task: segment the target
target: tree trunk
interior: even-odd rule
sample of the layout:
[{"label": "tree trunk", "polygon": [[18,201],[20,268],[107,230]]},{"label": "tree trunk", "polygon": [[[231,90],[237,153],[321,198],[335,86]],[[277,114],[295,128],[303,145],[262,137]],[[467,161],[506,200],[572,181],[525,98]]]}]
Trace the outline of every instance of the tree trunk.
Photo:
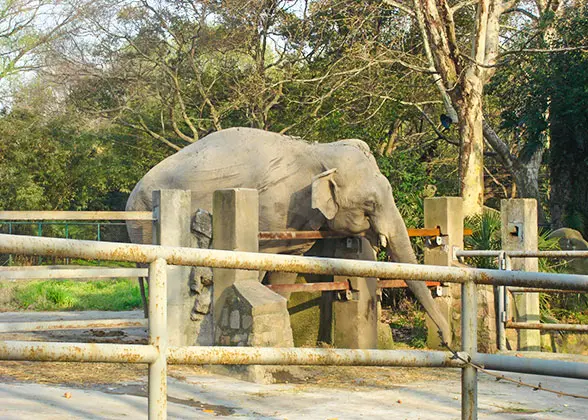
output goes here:
[{"label": "tree trunk", "polygon": [[459,122],[459,129],[461,141],[459,169],[460,169],[460,192],[464,202],[464,216],[472,216],[482,213],[484,188],[484,178],[483,153],[484,145],[482,105],[481,101],[483,86],[482,82],[478,76],[473,74],[475,71],[465,75],[460,98],[455,98],[454,102],[458,104]]},{"label": "tree trunk", "polygon": [[518,196],[522,198],[534,198],[537,202],[538,220],[539,224],[546,224],[546,216],[541,204],[539,188],[539,173],[541,166],[544,149],[543,147],[538,147],[529,159],[519,160],[513,165],[511,172],[515,180],[518,190]]},{"label": "tree trunk", "polygon": [[512,155],[507,144],[503,141],[486,121],[483,122],[483,134],[485,139],[493,149],[504,166],[514,179],[516,188],[513,188],[519,198],[533,198],[537,200],[538,206],[538,213],[539,223],[543,224],[546,223],[546,217],[541,204],[539,189],[539,173],[541,166],[543,154],[545,150],[543,146],[537,148],[533,153],[526,157],[521,156],[517,157]]},{"label": "tree trunk", "polygon": [[552,103],[550,115],[551,148],[550,153],[550,178],[551,184],[550,205],[552,228],[569,227],[580,231],[584,236],[588,236],[588,182],[586,182],[586,173],[588,166],[588,143],[586,134],[588,127],[588,120],[585,115],[585,110],[578,112],[571,112],[566,107],[568,102],[555,97]]}]

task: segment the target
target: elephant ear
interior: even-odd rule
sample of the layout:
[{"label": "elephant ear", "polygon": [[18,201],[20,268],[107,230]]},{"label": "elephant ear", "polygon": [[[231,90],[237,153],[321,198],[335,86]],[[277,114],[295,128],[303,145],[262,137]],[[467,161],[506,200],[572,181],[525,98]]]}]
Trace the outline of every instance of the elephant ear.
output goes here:
[{"label": "elephant ear", "polygon": [[311,204],[313,209],[317,209],[329,220],[334,218],[338,210],[338,206],[335,193],[337,188],[337,185],[334,180],[334,174],[337,168],[333,168],[317,175],[313,177],[312,184],[312,195]]}]

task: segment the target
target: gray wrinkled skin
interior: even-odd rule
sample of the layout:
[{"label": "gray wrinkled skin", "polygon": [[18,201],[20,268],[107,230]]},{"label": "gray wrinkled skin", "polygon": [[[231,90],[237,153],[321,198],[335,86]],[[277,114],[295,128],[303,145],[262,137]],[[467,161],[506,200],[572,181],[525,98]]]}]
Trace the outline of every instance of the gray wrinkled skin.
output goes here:
[{"label": "gray wrinkled skin", "polygon": [[[287,136],[249,128],[232,128],[211,134],[167,158],[149,171],[134,188],[127,203],[127,211],[152,211],[152,191],[159,189],[182,189],[191,191],[193,215],[200,209],[211,212],[213,192],[218,189],[233,188],[253,188],[259,191],[260,231],[307,230],[330,230],[345,234],[365,233],[374,248],[384,247],[392,260],[405,263],[417,263],[402,217],[396,207],[389,182],[380,172],[367,144],[354,139],[322,144],[313,144]],[[450,342],[448,324],[437,307],[424,283],[409,281],[409,287],[441,330],[446,341]],[[313,241],[285,241],[260,242],[260,252],[302,254],[313,245]],[[151,223],[129,222],[128,227],[131,240],[136,243],[151,243]],[[196,232],[197,241],[207,234]]]}]

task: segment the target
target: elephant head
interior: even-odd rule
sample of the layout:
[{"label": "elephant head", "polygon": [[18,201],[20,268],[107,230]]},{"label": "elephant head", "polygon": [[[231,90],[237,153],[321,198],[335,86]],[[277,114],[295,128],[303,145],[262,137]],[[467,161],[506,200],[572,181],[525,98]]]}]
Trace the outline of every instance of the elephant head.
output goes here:
[{"label": "elephant head", "polygon": [[[405,224],[396,206],[390,183],[380,172],[376,162],[365,143],[359,140],[345,140],[323,146],[322,160],[328,169],[314,177],[312,183],[312,207],[319,210],[326,219],[330,230],[350,235],[354,234],[365,233],[372,246],[376,249],[384,248],[392,261],[403,263],[416,264],[417,260],[411,245]],[[451,343],[450,329],[447,321],[438,308],[424,282],[420,281],[406,281],[409,287],[438,328],[445,342]],[[338,164],[348,171],[352,168],[352,173],[345,173],[337,169]],[[350,153],[346,146],[358,148],[360,150]]]}]

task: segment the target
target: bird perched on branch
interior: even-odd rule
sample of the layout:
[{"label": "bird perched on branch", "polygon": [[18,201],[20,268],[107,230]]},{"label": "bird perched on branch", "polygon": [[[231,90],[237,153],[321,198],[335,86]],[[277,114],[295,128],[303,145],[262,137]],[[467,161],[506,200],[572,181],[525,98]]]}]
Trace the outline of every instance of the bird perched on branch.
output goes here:
[{"label": "bird perched on branch", "polygon": [[440,121],[445,130],[442,131],[446,131],[449,130],[451,125],[453,122],[452,118],[445,114],[441,114],[440,117]]}]

